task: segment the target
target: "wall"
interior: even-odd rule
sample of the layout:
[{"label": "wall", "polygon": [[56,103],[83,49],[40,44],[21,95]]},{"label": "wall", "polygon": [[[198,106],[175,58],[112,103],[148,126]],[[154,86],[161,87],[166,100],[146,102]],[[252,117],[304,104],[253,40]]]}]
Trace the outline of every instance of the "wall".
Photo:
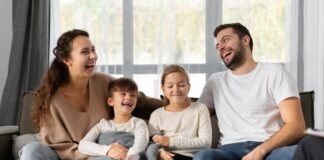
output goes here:
[{"label": "wall", "polygon": [[1,28],[0,33],[0,57],[1,55],[0,62],[0,104],[3,90],[7,76],[7,73],[9,61],[9,57],[11,45],[12,37],[12,10],[12,0],[0,0],[0,24]]}]

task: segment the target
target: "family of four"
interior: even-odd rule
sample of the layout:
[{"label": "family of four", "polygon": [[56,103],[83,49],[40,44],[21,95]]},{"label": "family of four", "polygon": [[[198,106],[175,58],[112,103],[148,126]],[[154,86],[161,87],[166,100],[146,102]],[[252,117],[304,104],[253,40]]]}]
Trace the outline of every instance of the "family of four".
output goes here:
[{"label": "family of four", "polygon": [[[299,99],[299,93],[295,83],[287,72],[281,66],[274,64],[257,63],[252,57],[253,41],[248,29],[239,23],[232,23],[219,25],[215,30],[214,35],[219,56],[229,70],[213,74],[206,83],[198,102],[191,102],[188,96],[190,85],[189,77],[184,68],[178,65],[170,65],[165,67],[161,79],[161,88],[166,102],[164,106],[154,111],[151,115],[148,123],[139,118],[132,116],[132,112],[140,99],[137,84],[129,78],[115,78],[109,75],[93,72],[97,59],[95,48],[90,39],[88,33],[82,30],[73,30],[63,33],[59,39],[54,50],[55,59],[44,76],[42,83],[38,89],[32,115],[35,126],[39,131],[40,141],[27,144],[20,152],[20,159],[24,160],[51,159],[103,159],[161,159],[168,160],[177,159],[184,160],[188,159],[203,160],[234,160],[238,159],[249,160],[273,160],[284,159],[289,160],[293,158],[299,139],[304,135],[305,125]],[[216,150],[210,148],[212,141],[212,132],[210,116],[210,111],[215,111],[217,116],[219,129],[222,134],[219,145]]]}]

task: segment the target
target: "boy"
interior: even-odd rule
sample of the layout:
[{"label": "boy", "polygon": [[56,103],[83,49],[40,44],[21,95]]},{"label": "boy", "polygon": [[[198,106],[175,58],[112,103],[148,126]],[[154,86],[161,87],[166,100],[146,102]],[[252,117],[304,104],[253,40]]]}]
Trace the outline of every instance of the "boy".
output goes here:
[{"label": "boy", "polygon": [[[149,137],[148,128],[144,120],[132,116],[132,112],[135,108],[137,100],[138,92],[138,88],[135,82],[128,78],[120,78],[111,82],[109,86],[108,93],[108,97],[107,102],[109,106],[113,107],[114,112],[114,116],[111,120],[103,119],[98,122],[86,135],[79,143],[79,151],[84,154],[92,156],[100,156],[100,159],[107,159],[111,158],[116,159],[139,159],[139,154],[144,151],[149,141]],[[95,142],[98,138],[98,143]],[[92,158],[97,158],[95,157],[89,157]],[[100,134],[105,133],[102,135]]]}]

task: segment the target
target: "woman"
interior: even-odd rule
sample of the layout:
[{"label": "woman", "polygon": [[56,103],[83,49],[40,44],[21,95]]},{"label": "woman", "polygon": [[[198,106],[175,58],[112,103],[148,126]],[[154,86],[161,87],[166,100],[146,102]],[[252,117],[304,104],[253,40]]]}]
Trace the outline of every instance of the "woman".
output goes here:
[{"label": "woman", "polygon": [[[167,105],[156,110],[152,113],[149,122],[149,130],[152,140],[156,144],[151,144],[148,148],[146,152],[149,160],[157,159],[170,160],[191,160],[194,154],[201,149],[210,148],[211,144],[212,135],[211,122],[208,109],[204,104],[198,103],[191,103],[188,95],[190,88],[189,76],[181,66],[177,65],[170,65],[165,68],[161,78],[161,86]],[[156,153],[156,146],[162,146]]]},{"label": "woman", "polygon": [[106,98],[108,95],[107,91],[108,85],[114,78],[111,76],[94,72],[94,68],[97,60],[97,55],[95,51],[95,47],[92,43],[87,32],[82,30],[78,30],[74,29],[66,32],[61,35],[54,50],[55,58],[50,67],[45,74],[42,83],[38,89],[32,116],[34,124],[39,133],[42,143],[32,143],[25,146],[21,152],[21,159],[86,159],[87,155],[81,154],[78,150],[78,143],[96,122],[103,118],[110,118],[106,108]]}]

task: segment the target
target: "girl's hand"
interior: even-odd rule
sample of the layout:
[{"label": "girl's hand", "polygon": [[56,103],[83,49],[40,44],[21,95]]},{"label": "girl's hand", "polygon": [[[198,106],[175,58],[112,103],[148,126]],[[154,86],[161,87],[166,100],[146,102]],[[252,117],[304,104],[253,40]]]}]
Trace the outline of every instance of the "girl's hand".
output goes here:
[{"label": "girl's hand", "polygon": [[156,144],[158,144],[164,147],[169,147],[170,143],[170,138],[166,136],[158,135],[154,135],[152,138],[153,142]]},{"label": "girl's hand", "polygon": [[159,153],[159,160],[173,160],[174,154],[164,150],[161,150]]},{"label": "girl's hand", "polygon": [[114,143],[110,145],[111,147],[108,151],[106,155],[109,157],[116,159],[118,159],[122,160],[126,159],[127,154],[128,150],[127,148],[122,145],[117,143]]}]

